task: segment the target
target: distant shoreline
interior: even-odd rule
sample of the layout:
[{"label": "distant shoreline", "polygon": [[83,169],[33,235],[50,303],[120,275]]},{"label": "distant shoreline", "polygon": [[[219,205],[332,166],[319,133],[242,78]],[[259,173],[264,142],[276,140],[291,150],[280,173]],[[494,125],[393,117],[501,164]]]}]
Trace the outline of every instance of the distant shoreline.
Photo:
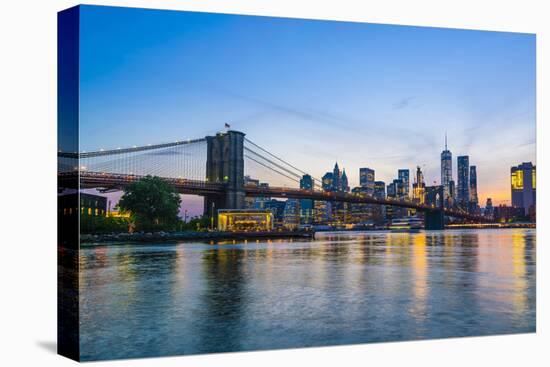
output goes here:
[{"label": "distant shoreline", "polygon": [[[399,233],[388,229],[325,229],[316,231],[282,231],[260,232],[179,232],[172,233],[168,232],[142,233],[96,234],[83,234],[80,238],[80,244],[84,246],[92,246],[97,243],[111,243],[132,242],[136,243],[145,242],[174,242],[172,241],[209,240],[223,241],[226,240],[250,240],[273,239],[310,239],[314,238],[315,233],[342,232],[378,232]],[[524,225],[506,226],[495,226],[473,227],[464,226],[446,227],[445,230],[474,229],[511,229],[513,228],[536,229],[533,223]]]},{"label": "distant shoreline", "polygon": [[271,232],[177,232],[173,233],[167,232],[145,233],[125,233],[113,234],[81,235],[80,241],[81,245],[90,245],[94,243],[121,242],[162,242],[177,241],[200,240],[241,240],[299,238],[313,238],[315,232],[311,231],[273,231]]}]

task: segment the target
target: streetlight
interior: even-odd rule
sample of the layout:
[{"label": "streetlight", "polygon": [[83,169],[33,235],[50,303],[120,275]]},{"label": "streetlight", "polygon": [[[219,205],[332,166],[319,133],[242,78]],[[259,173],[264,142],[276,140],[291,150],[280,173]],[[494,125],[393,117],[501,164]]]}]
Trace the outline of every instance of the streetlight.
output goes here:
[{"label": "streetlight", "polygon": [[211,209],[211,229],[213,232],[214,226],[214,214],[215,202],[212,202]]}]

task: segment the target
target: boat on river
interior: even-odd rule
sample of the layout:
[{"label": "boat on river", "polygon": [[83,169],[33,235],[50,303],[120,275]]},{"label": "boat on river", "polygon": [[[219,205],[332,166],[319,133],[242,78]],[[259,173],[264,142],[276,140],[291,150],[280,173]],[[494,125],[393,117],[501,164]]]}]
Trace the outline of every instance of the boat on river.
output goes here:
[{"label": "boat on river", "polygon": [[422,220],[416,217],[406,217],[402,218],[398,218],[394,219],[388,227],[392,232],[419,232],[423,228],[423,224]]}]

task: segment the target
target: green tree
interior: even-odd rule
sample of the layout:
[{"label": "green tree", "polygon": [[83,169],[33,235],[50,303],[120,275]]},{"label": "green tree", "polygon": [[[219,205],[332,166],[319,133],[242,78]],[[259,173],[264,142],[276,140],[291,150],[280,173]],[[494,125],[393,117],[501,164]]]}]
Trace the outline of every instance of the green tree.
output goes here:
[{"label": "green tree", "polygon": [[103,216],[96,216],[88,215],[85,211],[80,217],[80,227],[81,233],[91,234],[114,233],[127,232],[128,230],[129,222],[127,218],[119,218]]},{"label": "green tree", "polygon": [[137,230],[171,230],[177,227],[180,220],[178,216],[181,200],[180,196],[170,184],[158,177],[148,176],[128,186],[125,190],[118,204],[121,211],[125,212],[129,212]]},{"label": "green tree", "polygon": [[181,222],[179,228],[179,230],[186,231],[198,231],[207,229],[209,225],[209,220],[207,216],[197,216],[192,218],[187,222]]}]

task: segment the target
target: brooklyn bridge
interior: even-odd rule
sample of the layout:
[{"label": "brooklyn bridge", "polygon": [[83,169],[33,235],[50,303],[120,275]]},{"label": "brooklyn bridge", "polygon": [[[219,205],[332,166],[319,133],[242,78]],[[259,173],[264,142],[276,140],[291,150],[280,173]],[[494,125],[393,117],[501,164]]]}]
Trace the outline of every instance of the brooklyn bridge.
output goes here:
[{"label": "brooklyn bridge", "polygon": [[[209,208],[224,209],[244,209],[246,197],[260,197],[298,199],[308,199],[331,202],[341,202],[390,206],[413,209],[425,213],[425,229],[444,229],[444,216],[466,219],[471,222],[484,222],[486,218],[456,209],[442,207],[443,200],[438,200],[441,206],[422,204],[409,199],[377,198],[361,193],[334,192],[321,190],[321,180],[313,177],[314,186],[310,189],[301,189],[298,184],[301,177],[308,172],[295,166],[245,137],[245,133],[229,130],[215,135],[161,144],[85,152],[58,152],[58,178],[60,187],[71,188],[95,188],[101,191],[119,190],[143,177],[150,175],[160,177],[172,184],[179,193],[204,196],[205,200],[205,214],[209,215]],[[251,176],[261,180],[265,185],[246,185],[245,176]]]}]

